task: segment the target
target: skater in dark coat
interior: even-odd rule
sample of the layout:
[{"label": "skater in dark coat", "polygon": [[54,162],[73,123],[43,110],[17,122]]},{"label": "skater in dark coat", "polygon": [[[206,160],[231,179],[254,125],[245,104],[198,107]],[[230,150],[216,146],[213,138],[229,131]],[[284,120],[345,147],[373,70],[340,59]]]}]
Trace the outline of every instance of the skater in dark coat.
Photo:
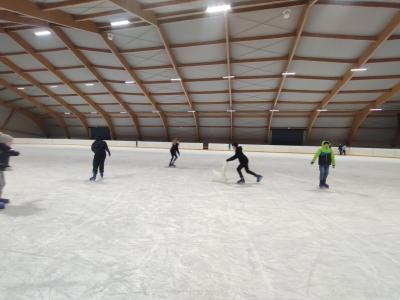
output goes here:
[{"label": "skater in dark coat", "polygon": [[0,133],[0,209],[4,209],[6,204],[10,202],[9,199],[6,199],[2,197],[2,192],[5,186],[5,176],[4,172],[6,171],[9,166],[9,160],[10,156],[18,156],[19,154],[20,153],[11,149],[11,146],[13,139],[11,136],[4,134]]},{"label": "skater in dark coat", "polygon": [[95,181],[96,179],[98,170],[100,171],[100,175],[102,179],[104,176],[104,165],[106,157],[106,151],[111,157],[111,154],[107,144],[101,137],[96,137],[96,138],[91,147],[91,149],[94,153],[93,166],[93,175],[90,179],[91,181]]},{"label": "skater in dark coat", "polygon": [[253,172],[249,169],[249,161],[246,155],[244,155],[243,151],[241,146],[238,146],[238,143],[233,143],[232,145],[234,152],[235,150],[235,155],[231,157],[226,160],[227,162],[232,161],[236,159],[238,159],[240,164],[237,168],[237,172],[239,173],[240,179],[237,183],[240,184],[246,183],[245,182],[242,172],[243,167],[247,173],[252,175],[256,177],[258,183],[264,177]]},{"label": "skater in dark coat", "polygon": [[170,149],[171,157],[170,164],[169,162],[169,167],[176,167],[175,164],[175,163],[178,158],[178,154],[180,157],[179,146],[179,142],[178,138],[175,138],[172,143],[172,145]]}]

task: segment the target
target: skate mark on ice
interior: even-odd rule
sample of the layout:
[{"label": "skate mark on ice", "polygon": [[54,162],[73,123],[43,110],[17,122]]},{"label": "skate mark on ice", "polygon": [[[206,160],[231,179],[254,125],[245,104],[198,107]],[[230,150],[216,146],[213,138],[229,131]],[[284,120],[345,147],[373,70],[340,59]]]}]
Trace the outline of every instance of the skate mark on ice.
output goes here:
[{"label": "skate mark on ice", "polygon": [[11,202],[12,203],[8,204],[6,209],[1,212],[0,213],[1,214],[7,215],[11,217],[24,217],[33,215],[38,214],[46,210],[36,205],[36,203],[41,202],[43,201],[41,200],[35,200],[16,205],[15,205]]}]

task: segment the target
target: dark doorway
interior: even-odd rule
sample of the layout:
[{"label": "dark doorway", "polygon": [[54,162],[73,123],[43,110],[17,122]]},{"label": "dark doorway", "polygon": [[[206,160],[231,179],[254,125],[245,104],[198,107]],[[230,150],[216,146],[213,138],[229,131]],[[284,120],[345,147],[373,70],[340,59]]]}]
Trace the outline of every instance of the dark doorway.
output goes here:
[{"label": "dark doorway", "polygon": [[304,130],[300,129],[273,129],[272,132],[272,144],[275,145],[303,145],[304,137]]},{"label": "dark doorway", "polygon": [[106,140],[110,140],[111,139],[110,132],[108,127],[89,127],[90,133],[91,140],[92,139],[94,139],[99,136]]}]

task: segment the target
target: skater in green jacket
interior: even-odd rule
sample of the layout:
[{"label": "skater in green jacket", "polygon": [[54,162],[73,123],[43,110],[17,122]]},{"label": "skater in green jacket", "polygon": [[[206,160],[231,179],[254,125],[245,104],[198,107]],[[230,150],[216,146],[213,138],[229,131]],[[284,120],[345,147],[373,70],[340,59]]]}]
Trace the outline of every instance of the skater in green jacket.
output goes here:
[{"label": "skater in green jacket", "polygon": [[311,164],[315,164],[314,163],[318,157],[318,161],[320,173],[320,180],[319,187],[322,188],[329,188],[329,186],[326,182],[329,172],[329,168],[331,164],[334,169],[335,167],[335,157],[333,151],[330,147],[330,143],[327,141],[322,141],[322,147],[318,149],[311,162]]}]

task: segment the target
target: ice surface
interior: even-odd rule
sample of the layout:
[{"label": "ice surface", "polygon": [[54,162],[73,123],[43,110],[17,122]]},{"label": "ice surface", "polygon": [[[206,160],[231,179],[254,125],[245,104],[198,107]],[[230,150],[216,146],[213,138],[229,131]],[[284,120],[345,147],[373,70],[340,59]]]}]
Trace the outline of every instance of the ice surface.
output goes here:
[{"label": "ice surface", "polygon": [[16,146],[24,156],[12,159],[13,171],[6,173],[8,184],[4,194],[13,200],[9,207],[0,213],[0,299],[10,300],[65,299],[89,299],[254,300],[336,299],[341,300],[387,300],[400,299],[400,160],[356,157],[338,157],[337,167],[327,180],[332,189],[325,191],[318,190],[318,168],[309,164],[311,156],[276,154],[249,153],[251,169],[264,175],[264,179],[259,185],[248,175],[246,185],[237,186],[236,162],[228,163],[228,183],[212,182],[212,170],[219,170],[225,158],[232,154],[227,152],[183,151],[175,169],[168,168],[169,150],[112,149],[112,157],[106,161],[106,177],[103,182],[89,183],[92,153],[88,149],[77,147]]}]

